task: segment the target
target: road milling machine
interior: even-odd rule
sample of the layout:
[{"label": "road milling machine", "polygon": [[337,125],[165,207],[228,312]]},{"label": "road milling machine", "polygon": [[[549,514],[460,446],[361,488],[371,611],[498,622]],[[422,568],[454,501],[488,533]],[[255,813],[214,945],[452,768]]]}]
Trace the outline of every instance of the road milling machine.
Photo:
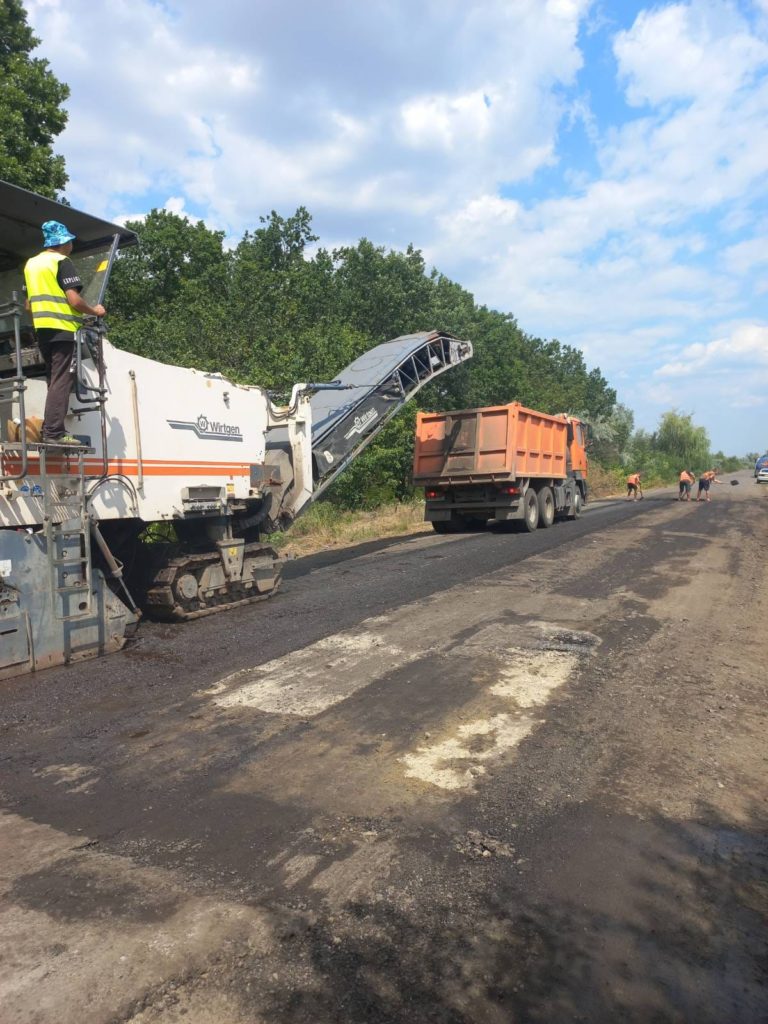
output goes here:
[{"label": "road milling machine", "polygon": [[[25,304],[22,265],[41,248],[40,224],[48,220],[62,220],[76,236],[72,256],[84,285],[83,296],[90,304],[108,303],[107,284],[119,250],[138,241],[130,231],[0,181],[0,678],[120,649],[137,624],[142,608],[168,620],[186,620],[270,597],[279,585],[282,561],[268,542],[270,532],[285,528],[325,490],[411,396],[438,375],[472,357],[471,344],[440,331],[413,334],[382,344],[359,357],[330,384],[296,383],[286,405],[277,405],[261,387],[239,385],[218,374],[167,365],[118,349],[109,343],[104,322],[86,322],[77,334],[66,430],[83,444],[78,448],[39,444],[46,393],[45,370]],[[172,523],[172,539],[166,544],[144,544],[147,527]],[[136,590],[127,584],[128,569],[131,579],[145,577]]]}]

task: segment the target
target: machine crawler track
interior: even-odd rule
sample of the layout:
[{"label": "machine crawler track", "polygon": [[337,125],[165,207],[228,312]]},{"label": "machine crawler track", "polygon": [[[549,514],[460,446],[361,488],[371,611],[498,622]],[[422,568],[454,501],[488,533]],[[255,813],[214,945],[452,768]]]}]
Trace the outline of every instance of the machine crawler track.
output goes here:
[{"label": "machine crawler track", "polygon": [[168,621],[188,621],[244,605],[266,600],[274,595],[281,583],[282,561],[274,549],[257,543],[245,546],[245,564],[256,559],[257,566],[250,579],[243,581],[230,581],[224,585],[194,593],[190,579],[199,582],[207,568],[218,565],[220,561],[218,552],[180,554],[170,558],[156,571],[145,596],[144,609],[151,617]]}]

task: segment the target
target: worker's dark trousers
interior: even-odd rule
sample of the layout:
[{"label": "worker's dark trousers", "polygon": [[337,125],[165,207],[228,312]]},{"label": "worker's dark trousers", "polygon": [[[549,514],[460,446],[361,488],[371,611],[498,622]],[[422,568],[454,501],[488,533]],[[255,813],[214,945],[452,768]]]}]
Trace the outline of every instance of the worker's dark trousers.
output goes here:
[{"label": "worker's dark trousers", "polygon": [[68,410],[69,398],[72,386],[73,376],[70,371],[74,352],[74,333],[71,341],[58,341],[51,343],[40,341],[39,345],[45,364],[48,389],[44,412],[43,435],[44,440],[55,440],[65,434],[64,420]]}]

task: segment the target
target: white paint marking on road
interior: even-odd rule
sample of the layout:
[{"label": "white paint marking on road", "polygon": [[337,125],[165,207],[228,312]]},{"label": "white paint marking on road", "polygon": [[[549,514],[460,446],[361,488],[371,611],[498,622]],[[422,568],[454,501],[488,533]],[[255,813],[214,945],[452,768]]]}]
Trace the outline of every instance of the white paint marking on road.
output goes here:
[{"label": "white paint marking on road", "polygon": [[254,708],[268,713],[304,717],[314,716],[337,704],[384,675],[420,656],[421,651],[407,651],[390,643],[377,633],[357,632],[338,634],[324,638],[309,646],[254,668],[241,670],[222,679],[208,693],[214,696],[214,702],[221,708],[244,707]]},{"label": "white paint marking on road", "polygon": [[[538,721],[525,711],[546,705],[553,691],[564,685],[581,657],[598,641],[594,636],[535,620],[524,623],[477,622],[485,613],[481,607],[461,607],[437,634],[424,626],[431,609],[402,609],[397,615],[377,615],[356,626],[259,666],[243,669],[226,676],[205,693],[222,709],[248,708],[275,715],[308,718],[321,714],[382,679],[394,671],[431,653],[438,658],[450,646],[450,658],[465,658],[470,679],[479,658],[484,667],[479,678],[491,702],[487,715],[443,734],[440,740],[399,758],[407,776],[447,790],[472,789],[476,779],[531,732]],[[474,615],[478,628],[458,646],[451,646],[458,630],[466,631]]]}]

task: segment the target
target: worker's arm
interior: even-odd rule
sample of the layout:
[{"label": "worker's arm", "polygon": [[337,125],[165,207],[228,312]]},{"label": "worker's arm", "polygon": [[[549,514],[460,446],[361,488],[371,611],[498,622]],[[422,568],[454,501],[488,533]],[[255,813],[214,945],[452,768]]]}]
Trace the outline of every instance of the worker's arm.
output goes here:
[{"label": "worker's arm", "polygon": [[71,307],[78,312],[87,315],[102,317],[106,314],[106,310],[102,305],[90,306],[80,295],[76,289],[67,289],[65,294],[68,302]]}]

